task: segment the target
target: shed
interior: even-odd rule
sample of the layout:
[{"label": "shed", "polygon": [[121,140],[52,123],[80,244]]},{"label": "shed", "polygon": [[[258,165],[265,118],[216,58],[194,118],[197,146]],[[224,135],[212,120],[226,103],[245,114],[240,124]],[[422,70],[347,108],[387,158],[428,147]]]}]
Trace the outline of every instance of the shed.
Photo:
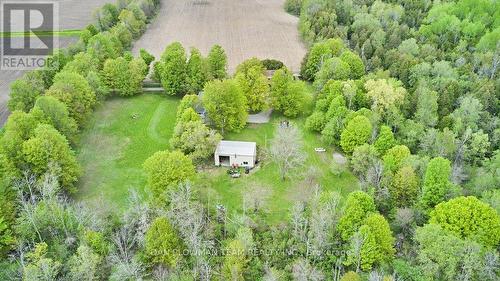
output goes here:
[{"label": "shed", "polygon": [[215,166],[237,166],[253,168],[255,166],[256,158],[256,142],[231,141],[221,141],[218,145],[214,154]]}]

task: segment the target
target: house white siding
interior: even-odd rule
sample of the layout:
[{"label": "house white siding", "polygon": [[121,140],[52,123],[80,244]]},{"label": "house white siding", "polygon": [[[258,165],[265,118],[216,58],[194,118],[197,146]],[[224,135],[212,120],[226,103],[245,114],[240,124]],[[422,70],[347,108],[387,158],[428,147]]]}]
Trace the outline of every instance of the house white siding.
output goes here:
[{"label": "house white siding", "polygon": [[256,158],[256,144],[251,142],[221,141],[218,146],[214,154],[214,162],[216,166],[236,166],[253,168],[255,166]]}]

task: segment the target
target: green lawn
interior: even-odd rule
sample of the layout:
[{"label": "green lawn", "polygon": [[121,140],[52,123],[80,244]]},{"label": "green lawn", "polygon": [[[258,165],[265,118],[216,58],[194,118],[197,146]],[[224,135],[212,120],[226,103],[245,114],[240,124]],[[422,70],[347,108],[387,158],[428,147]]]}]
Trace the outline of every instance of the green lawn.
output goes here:
[{"label": "green lawn", "polygon": [[[176,108],[179,102],[179,98],[150,94],[144,94],[130,98],[115,98],[105,102],[95,113],[82,135],[78,157],[83,169],[83,175],[79,184],[78,200],[104,201],[119,210],[126,207],[129,189],[138,189],[143,195],[147,182],[142,166],[143,162],[156,151],[169,149],[168,141],[174,129]],[[263,157],[260,165],[250,174],[238,179],[232,179],[226,173],[226,169],[212,167],[209,160],[208,168],[198,173],[195,185],[200,199],[212,209],[218,204],[224,205],[231,214],[244,212],[243,203],[247,193],[257,190],[265,197],[265,215],[268,222],[275,223],[287,218],[288,211],[295,201],[303,199],[312,194],[315,185],[319,184],[323,190],[339,192],[343,195],[358,188],[358,181],[351,173],[345,172],[335,177],[330,171],[333,148],[322,143],[318,135],[302,129],[304,151],[307,155],[304,167],[297,172],[293,178],[286,181],[280,180],[275,164],[267,162]],[[260,155],[273,136],[276,125],[284,117],[273,113],[270,124],[250,125],[238,133],[230,133],[224,137],[228,140],[253,141],[257,142]],[[316,177],[307,179],[304,174],[311,167],[316,168]],[[299,118],[293,123],[301,129],[304,125],[304,118]],[[317,147],[326,147],[328,152],[318,153],[313,150]]]},{"label": "green lawn", "polygon": [[136,189],[143,193],[146,183],[146,178],[142,169],[142,164],[146,159],[157,151],[169,148],[168,141],[174,131],[176,108],[180,100],[175,97],[169,97],[165,95],[144,94],[129,98],[115,98],[107,101],[95,112],[86,129],[82,134],[81,140],[77,154],[83,169],[83,175],[79,183],[79,191],[75,197],[80,200],[105,200],[121,209],[126,206],[129,189]]},{"label": "green lawn", "polygon": [[[266,220],[271,223],[276,223],[287,218],[288,212],[295,201],[304,199],[313,194],[315,184],[319,184],[324,191],[338,191],[342,196],[359,188],[357,178],[348,171],[336,176],[330,172],[330,164],[333,160],[333,148],[321,142],[317,134],[301,130],[303,138],[303,147],[307,157],[304,168],[299,169],[292,178],[285,181],[280,180],[279,174],[275,164],[264,161],[255,171],[238,179],[233,179],[228,176],[225,168],[216,168],[200,173],[197,185],[201,198],[209,206],[220,204],[224,205],[229,213],[240,213],[244,211],[243,202],[246,194],[252,189],[259,188],[264,196],[266,202],[264,207]],[[250,125],[238,133],[230,133],[224,138],[228,140],[251,141],[257,142],[260,152],[272,139],[276,125],[284,118],[274,113],[271,122],[267,124],[257,125]],[[316,168],[316,178],[305,178],[306,171],[311,167]],[[291,121],[301,129],[304,125],[304,117]],[[322,153],[314,152],[316,147],[326,147],[328,152]]]}]

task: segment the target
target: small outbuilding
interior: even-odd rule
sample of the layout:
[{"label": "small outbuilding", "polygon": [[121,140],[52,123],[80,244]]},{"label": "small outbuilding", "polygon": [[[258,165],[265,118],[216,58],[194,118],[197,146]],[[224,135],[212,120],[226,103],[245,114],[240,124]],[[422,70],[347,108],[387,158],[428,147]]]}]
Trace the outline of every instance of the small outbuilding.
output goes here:
[{"label": "small outbuilding", "polygon": [[227,167],[236,166],[252,168],[255,166],[257,154],[255,142],[231,141],[221,141],[218,145],[215,151],[214,155],[215,165],[218,166],[229,166]]}]

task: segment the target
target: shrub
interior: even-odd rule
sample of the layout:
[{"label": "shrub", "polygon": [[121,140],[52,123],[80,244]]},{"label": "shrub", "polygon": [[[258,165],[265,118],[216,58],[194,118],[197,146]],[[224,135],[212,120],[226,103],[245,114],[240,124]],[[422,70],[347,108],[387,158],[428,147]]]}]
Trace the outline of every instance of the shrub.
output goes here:
[{"label": "shrub", "polygon": [[266,60],[262,60],[262,63],[267,70],[277,70],[283,68],[284,66],[283,62],[279,61],[280,60],[270,59],[264,59]]}]

